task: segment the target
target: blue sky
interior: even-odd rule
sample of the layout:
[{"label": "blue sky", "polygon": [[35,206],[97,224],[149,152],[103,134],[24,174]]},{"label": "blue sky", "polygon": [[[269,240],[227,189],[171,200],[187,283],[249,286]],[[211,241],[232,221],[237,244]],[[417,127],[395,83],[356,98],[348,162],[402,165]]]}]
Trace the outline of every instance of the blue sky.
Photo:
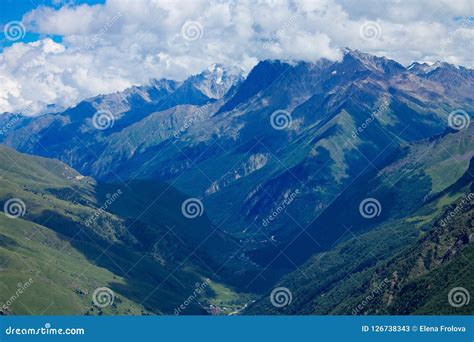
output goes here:
[{"label": "blue sky", "polygon": [[[73,1],[63,0],[0,0],[0,26],[1,30],[0,35],[0,52],[4,47],[11,46],[14,42],[6,39],[3,30],[4,26],[9,22],[14,21],[21,21],[24,14],[25,14],[41,6],[46,6],[58,9],[65,4],[68,4],[72,6],[83,4],[87,4],[91,5],[104,3],[106,0],[77,0]],[[47,36],[49,36],[27,31],[23,39],[18,40],[15,42],[31,42]],[[61,36],[55,35],[49,35],[53,39],[58,42],[61,41]]]},{"label": "blue sky", "polygon": [[48,0],[2,0],[0,3],[0,22],[5,23],[12,20],[21,20],[22,16],[26,13],[40,6],[48,6],[58,8],[63,4],[84,4],[82,3],[91,4],[103,3],[106,1],[100,0],[78,0],[74,1]]},{"label": "blue sky", "polygon": [[[247,72],[261,60],[274,59],[315,62],[323,58],[335,61],[339,60],[345,47],[393,59],[407,66],[414,61],[434,63],[440,61],[473,68],[474,20],[470,19],[474,14],[474,1],[470,0],[316,0],[250,0],[246,1],[218,0],[102,0],[0,0],[0,112],[19,111],[26,107],[38,113],[52,104],[62,108],[71,106],[84,99],[95,95],[120,91],[131,86],[145,84],[152,79],[166,78],[180,80],[204,70],[215,63],[238,67]],[[15,36],[7,29],[20,22],[20,35]]]}]

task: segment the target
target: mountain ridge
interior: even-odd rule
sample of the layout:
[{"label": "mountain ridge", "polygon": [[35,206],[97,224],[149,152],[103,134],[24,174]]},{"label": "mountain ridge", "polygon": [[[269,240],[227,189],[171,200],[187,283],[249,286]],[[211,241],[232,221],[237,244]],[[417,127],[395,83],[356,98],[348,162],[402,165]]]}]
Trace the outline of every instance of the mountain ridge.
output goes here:
[{"label": "mountain ridge", "polygon": [[[473,73],[465,69],[442,65],[432,72],[420,75],[387,58],[348,50],[340,62],[323,61],[313,62],[260,61],[244,80],[239,73],[222,83],[221,65],[215,65],[205,72],[180,83],[158,82],[163,92],[155,91],[152,97],[142,89],[131,91],[133,102],[115,95],[109,103],[104,98],[100,108],[112,114],[108,127],[94,127],[93,119],[99,107],[94,102],[86,101],[63,113],[35,118],[19,119],[0,137],[0,141],[21,151],[59,159],[79,170],[81,174],[94,177],[104,182],[121,184],[126,181],[143,180],[169,183],[188,196],[200,199],[212,224],[246,247],[240,256],[241,261],[256,264],[255,269],[268,267],[263,281],[251,290],[261,291],[297,266],[304,263],[312,254],[329,248],[338,241],[342,226],[330,230],[327,209],[346,196],[359,198],[362,185],[377,177],[380,170],[403,158],[409,144],[445,133],[451,114],[460,110],[470,117],[474,111],[473,95],[467,91],[474,83]],[[292,244],[291,263],[284,256],[274,257]],[[366,222],[357,227],[357,233],[373,228],[374,224]],[[430,174],[421,179],[423,187],[432,181]],[[324,237],[316,226],[321,222],[325,225]],[[275,211],[279,214],[267,224]]]}]

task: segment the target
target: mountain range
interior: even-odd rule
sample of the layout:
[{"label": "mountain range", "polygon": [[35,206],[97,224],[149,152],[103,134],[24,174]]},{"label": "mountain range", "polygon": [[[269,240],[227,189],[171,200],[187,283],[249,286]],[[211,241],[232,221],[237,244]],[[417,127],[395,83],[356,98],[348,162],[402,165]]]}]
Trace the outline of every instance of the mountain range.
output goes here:
[{"label": "mountain range", "polygon": [[[216,64],[184,81],[158,80],[117,93],[96,96],[62,112],[30,117],[8,112],[0,116],[0,142],[19,152],[3,147],[1,204],[12,197],[24,199],[28,212],[21,220],[25,232],[44,231],[49,241],[30,239],[27,246],[12,226],[11,219],[2,217],[5,239],[0,251],[25,254],[36,260],[48,257],[59,240],[69,241],[68,253],[82,255],[78,263],[97,271],[77,287],[65,287],[77,293],[76,310],[87,299],[83,287],[106,282],[129,303],[114,312],[171,313],[193,290],[194,283],[208,279],[212,284],[203,299],[187,308],[192,314],[218,307],[218,312],[309,314],[349,314],[365,296],[386,279],[382,293],[356,313],[434,313],[441,305],[443,313],[459,313],[440,299],[460,278],[472,284],[473,275],[464,259],[472,260],[472,206],[464,205],[456,219],[441,227],[439,223],[466,194],[472,193],[473,128],[468,124],[474,110],[474,71],[445,63],[414,63],[406,67],[392,60],[346,49],[341,61],[296,62],[273,60],[260,61],[247,75],[238,68]],[[291,289],[294,303],[282,309],[270,304],[269,294],[276,285]],[[182,216],[182,204],[189,198],[200,201],[204,214],[194,221]],[[86,226],[87,218],[119,190],[123,193],[92,225]],[[361,206],[367,199],[376,204],[376,215],[361,215]],[[73,274],[49,275],[63,283],[72,282]],[[163,286],[148,298],[140,288],[150,289],[164,281]],[[445,279],[433,291],[423,287],[433,279]],[[100,255],[99,250],[110,245],[110,255]],[[453,117],[465,121],[461,128],[453,124]],[[138,263],[132,275],[123,271]],[[19,280],[11,273],[11,285]]]}]

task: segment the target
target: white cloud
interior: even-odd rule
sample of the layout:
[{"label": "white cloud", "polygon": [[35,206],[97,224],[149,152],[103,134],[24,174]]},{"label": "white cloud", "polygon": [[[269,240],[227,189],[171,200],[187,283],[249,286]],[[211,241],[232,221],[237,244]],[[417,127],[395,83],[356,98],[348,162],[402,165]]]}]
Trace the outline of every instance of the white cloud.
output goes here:
[{"label": "white cloud", "polygon": [[[402,1],[384,2],[372,0],[351,1],[347,0],[332,1],[320,0],[303,1],[275,0],[228,1],[219,0],[179,1],[145,0],[141,1],[109,0],[103,5],[64,6],[58,9],[40,7],[26,14],[22,21],[29,31],[64,37],[60,44],[47,38],[31,44],[16,43],[0,53],[0,111],[16,111],[32,103],[38,108],[47,104],[56,104],[62,107],[70,106],[87,97],[121,90],[134,84],[144,84],[151,78],[166,78],[182,79],[205,68],[215,62],[242,66],[248,71],[261,59],[292,59],[313,61],[322,58],[337,60],[341,55],[340,48],[348,47],[392,58],[406,64],[414,60],[443,60],[472,67],[472,40],[474,33],[474,23],[464,19],[474,13],[471,0],[446,1]],[[182,25],[191,21],[197,21],[202,29],[197,40],[188,40],[182,36]],[[360,36],[360,27],[367,21],[374,21],[380,28],[378,39],[369,40]]]}]

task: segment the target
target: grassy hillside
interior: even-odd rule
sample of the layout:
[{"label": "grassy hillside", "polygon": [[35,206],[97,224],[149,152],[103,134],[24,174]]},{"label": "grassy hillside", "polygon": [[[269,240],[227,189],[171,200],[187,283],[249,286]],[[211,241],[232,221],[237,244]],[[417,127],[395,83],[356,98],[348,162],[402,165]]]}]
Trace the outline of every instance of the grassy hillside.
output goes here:
[{"label": "grassy hillside", "polygon": [[[379,218],[372,229],[360,235],[348,234],[341,236],[341,242],[326,252],[318,253],[302,266],[282,279],[276,286],[286,287],[291,291],[293,299],[291,304],[282,308],[274,307],[269,300],[270,292],[244,312],[250,314],[405,314],[464,314],[473,312],[473,305],[455,309],[447,302],[447,293],[454,287],[461,286],[468,289],[474,281],[474,273],[472,267],[472,255],[473,213],[472,198],[459,209],[455,209],[474,191],[472,183],[474,171],[472,157],[472,130],[461,132],[452,132],[410,147],[406,155],[380,172],[378,177],[368,182],[368,191],[365,195],[371,194],[383,204],[382,211],[397,212]],[[345,219],[350,227],[361,220],[348,214],[348,203],[357,203],[361,201],[346,198],[345,206],[333,207],[333,213],[339,208],[339,215],[333,215],[333,225]],[[450,160],[449,172],[446,172],[446,160]],[[449,218],[452,212],[457,212],[453,218]]]},{"label": "grassy hillside", "polygon": [[[17,292],[17,283],[33,278],[33,283],[19,299],[2,311],[9,314],[141,314],[145,313],[170,314],[193,293],[197,284],[210,277],[216,285],[207,287],[198,298],[187,305],[184,313],[206,313],[205,306],[221,296],[220,291],[232,293],[232,289],[223,285],[221,275],[232,272],[222,266],[238,245],[209,223],[205,215],[193,220],[184,217],[180,207],[187,197],[166,184],[139,182],[118,185],[99,184],[92,179],[81,175],[61,162],[21,154],[0,145],[0,205],[3,209],[12,200],[21,205],[22,215],[16,218],[7,217],[15,213],[12,206],[0,213],[0,303],[6,303]],[[102,309],[92,305],[92,293],[99,287],[109,287],[117,295],[114,305]],[[214,249],[209,248],[209,244],[215,245]],[[233,297],[234,305],[238,305]]]},{"label": "grassy hillside", "polygon": [[474,165],[474,159],[470,168],[463,177],[444,194],[440,199],[457,194],[461,194],[444,212],[433,221],[432,229],[428,232],[413,246],[395,256],[383,266],[377,269],[374,278],[385,277],[391,281],[391,285],[378,300],[368,307],[369,312],[383,312],[391,314],[474,314],[474,308],[472,304],[460,307],[454,307],[448,304],[447,298],[450,290],[457,287],[462,287],[472,294],[474,279],[474,269],[472,265],[474,250],[472,243],[474,230],[474,187],[473,183]]},{"label": "grassy hillside", "polygon": [[[44,227],[24,220],[7,218],[2,212],[0,218],[0,300],[1,307],[9,301],[13,303],[6,308],[0,308],[4,314],[37,315],[94,314],[140,314],[148,312],[142,305],[135,303],[123,295],[116,295],[115,305],[102,309],[93,305],[92,294],[95,289],[102,286],[115,287],[127,285],[127,280],[114,274],[106,269],[92,264],[83,254],[79,252],[69,243],[67,238]],[[18,284],[28,283],[31,278],[31,283],[17,299],[10,300],[19,288]],[[94,251],[95,246],[86,246]]]},{"label": "grassy hillside", "polygon": [[[277,308],[270,304],[269,293],[244,313],[251,314],[440,314],[465,314],[474,312],[472,305],[458,309],[449,306],[446,295],[452,287],[461,286],[469,289],[474,281],[474,273],[472,267],[472,247],[469,243],[474,233],[472,204],[464,206],[463,210],[443,228],[439,223],[460,201],[458,194],[453,196],[444,197],[432,202],[405,219],[392,221],[366,233],[343,242],[330,251],[318,254],[312,258],[298,270],[288,275],[277,286],[285,286],[292,292],[293,300],[291,304],[283,308]],[[422,225],[419,219],[426,210],[439,212],[440,202],[452,204],[444,208],[441,215],[433,214],[436,218]],[[467,186],[462,189],[473,192]]]}]

